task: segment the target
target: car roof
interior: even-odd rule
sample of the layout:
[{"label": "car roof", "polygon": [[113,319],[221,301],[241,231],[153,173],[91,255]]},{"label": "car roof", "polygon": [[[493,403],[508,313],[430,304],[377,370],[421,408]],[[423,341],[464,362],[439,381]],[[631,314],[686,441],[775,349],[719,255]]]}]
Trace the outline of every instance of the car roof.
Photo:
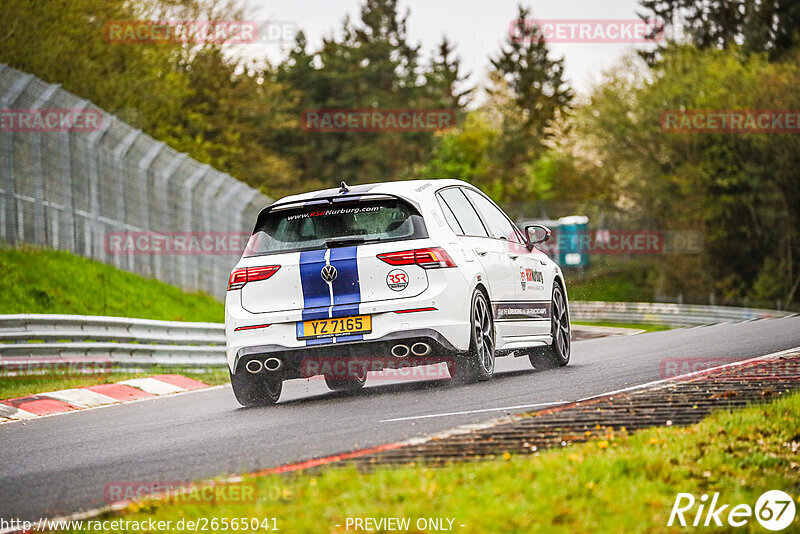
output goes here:
[{"label": "car roof", "polygon": [[433,193],[443,187],[456,185],[474,187],[470,184],[461,180],[449,179],[418,179],[353,185],[348,185],[349,191],[345,193],[340,193],[340,187],[332,188],[287,196],[276,201],[273,206],[298,202],[309,201],[316,198],[335,197],[359,196],[365,194],[384,194],[396,196],[417,202],[421,196]]}]

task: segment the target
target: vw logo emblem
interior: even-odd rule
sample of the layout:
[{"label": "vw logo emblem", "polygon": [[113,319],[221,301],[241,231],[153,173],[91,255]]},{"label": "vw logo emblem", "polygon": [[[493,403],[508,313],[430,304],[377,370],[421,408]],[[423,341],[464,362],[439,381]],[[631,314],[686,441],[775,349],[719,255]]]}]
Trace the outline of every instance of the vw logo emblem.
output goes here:
[{"label": "vw logo emblem", "polygon": [[322,268],[321,272],[321,276],[324,281],[329,282],[333,282],[337,278],[338,274],[337,269],[332,265],[327,265]]}]

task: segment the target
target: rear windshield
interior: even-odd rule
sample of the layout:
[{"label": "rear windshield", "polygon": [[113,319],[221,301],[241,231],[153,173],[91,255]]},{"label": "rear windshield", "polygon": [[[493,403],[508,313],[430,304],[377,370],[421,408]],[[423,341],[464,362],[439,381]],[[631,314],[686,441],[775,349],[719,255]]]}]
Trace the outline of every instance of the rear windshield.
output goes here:
[{"label": "rear windshield", "polygon": [[268,212],[260,216],[255,230],[245,251],[245,256],[342,246],[424,237],[425,233],[422,219],[411,206],[397,199],[380,199],[350,203],[322,204]]}]

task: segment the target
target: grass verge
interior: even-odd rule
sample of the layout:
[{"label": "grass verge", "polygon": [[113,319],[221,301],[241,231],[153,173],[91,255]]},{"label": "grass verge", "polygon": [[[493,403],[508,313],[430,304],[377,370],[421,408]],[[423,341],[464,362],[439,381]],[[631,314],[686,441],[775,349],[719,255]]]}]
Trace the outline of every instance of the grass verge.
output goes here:
[{"label": "grass verge", "polygon": [[[720,492],[719,503],[755,505],[757,498],[766,490],[781,489],[797,499],[800,492],[800,461],[797,450],[800,439],[800,392],[766,404],[735,411],[721,411],[690,427],[655,428],[629,435],[622,429],[612,430],[602,439],[530,455],[503,455],[494,459],[435,468],[412,465],[363,473],[353,468],[326,468],[317,473],[257,477],[258,500],[249,504],[187,502],[179,497],[169,501],[146,501],[132,504],[123,512],[104,515],[103,519],[149,520],[195,520],[201,518],[277,518],[277,527],[284,532],[346,532],[347,518],[410,517],[413,532],[418,518],[452,518],[454,532],[664,532],[677,530],[666,526],[677,493],[706,494]],[[736,531],[764,531],[752,517],[747,526]]]},{"label": "grass verge", "polygon": [[117,316],[162,320],[222,322],[224,318],[224,304],[206,294],[184,292],[180,289],[160,281],[124,271],[108,265],[62,251],[23,247],[19,248],[0,248],[0,309],[0,314],[39,313]]},{"label": "grass verge", "polygon": [[40,375],[5,376],[0,377],[0,399],[14,398],[64,389],[82,387],[117,382],[129,379],[145,377],[160,374],[181,374],[212,386],[229,382],[229,376],[226,368],[203,369],[202,372],[187,372],[186,368],[154,367],[135,371],[113,370],[109,373],[83,374],[54,372]]}]

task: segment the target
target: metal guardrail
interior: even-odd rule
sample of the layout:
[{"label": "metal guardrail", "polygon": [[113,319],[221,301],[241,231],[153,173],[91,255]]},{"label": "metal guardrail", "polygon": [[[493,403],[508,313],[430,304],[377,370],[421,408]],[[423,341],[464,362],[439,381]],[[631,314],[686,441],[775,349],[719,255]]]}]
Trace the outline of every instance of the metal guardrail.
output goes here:
[{"label": "metal guardrail", "polygon": [[766,309],[665,303],[585,301],[571,301],[570,306],[571,318],[575,321],[595,321],[665,325],[670,326],[695,326],[745,321],[759,319],[788,317],[796,314],[789,312]]},{"label": "metal guardrail", "polygon": [[32,369],[62,365],[80,367],[94,363],[101,367],[105,364],[124,366],[139,365],[180,365],[221,366],[225,364],[225,346],[224,325],[220,323],[208,323],[165,321],[112,317],[71,315],[22,314],[18,315],[0,315],[0,369]]},{"label": "metal guardrail", "polygon": [[[31,314],[0,315],[0,370],[25,369],[74,364],[79,366],[83,362],[104,362],[114,365],[176,365],[223,366],[225,362],[225,346],[224,325],[220,323],[197,323],[94,316]],[[692,326],[792,316],[791,312],[764,309],[656,303],[602,302],[574,301],[570,304],[572,320]]]}]

